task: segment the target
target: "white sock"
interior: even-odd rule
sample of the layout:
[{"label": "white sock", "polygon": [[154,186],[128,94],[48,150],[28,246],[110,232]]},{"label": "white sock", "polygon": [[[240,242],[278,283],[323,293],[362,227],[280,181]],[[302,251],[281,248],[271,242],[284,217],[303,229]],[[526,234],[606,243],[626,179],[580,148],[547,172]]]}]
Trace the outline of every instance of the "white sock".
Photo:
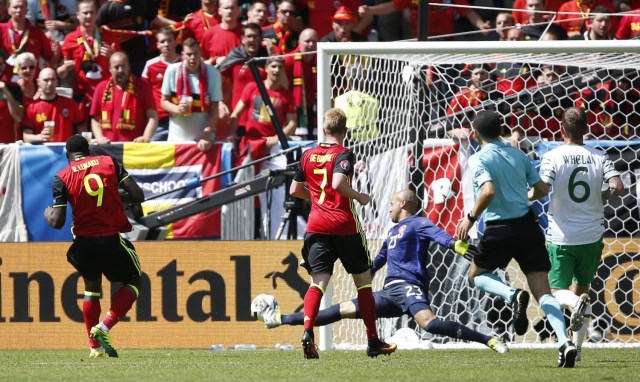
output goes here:
[{"label": "white sock", "polygon": [[107,332],[109,331],[109,328],[106,327],[106,325],[103,325],[105,324],[101,322],[99,325],[100,329]]},{"label": "white sock", "polygon": [[591,304],[588,304],[584,314],[584,321],[582,327],[578,331],[573,333],[573,342],[575,343],[576,347],[581,348],[583,342],[586,336],[592,312]]},{"label": "white sock", "polygon": [[579,297],[574,293],[567,289],[561,289],[554,292],[553,294],[561,305],[563,309],[568,309],[573,310],[573,309],[578,301]]}]

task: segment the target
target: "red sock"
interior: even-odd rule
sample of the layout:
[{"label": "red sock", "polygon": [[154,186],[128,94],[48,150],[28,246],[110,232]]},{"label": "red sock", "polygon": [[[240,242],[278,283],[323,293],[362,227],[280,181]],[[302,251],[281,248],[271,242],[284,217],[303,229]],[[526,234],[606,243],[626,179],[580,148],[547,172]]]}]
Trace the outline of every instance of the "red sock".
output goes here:
[{"label": "red sock", "polygon": [[121,317],[125,316],[130,309],[137,298],[137,295],[127,286],[126,286],[119,289],[114,295],[112,299],[112,305],[108,313],[103,320],[103,324],[110,329],[118,322]]},{"label": "red sock", "polygon": [[359,311],[362,318],[366,327],[366,331],[368,340],[373,340],[378,338],[376,324],[376,309],[375,300],[373,296],[371,286],[358,289],[358,301]]},{"label": "red sock", "polygon": [[[101,312],[101,308],[100,299],[94,300],[84,300],[82,309],[84,321],[88,335],[90,332],[91,328],[99,323],[99,319]],[[89,336],[89,342],[91,348],[96,348],[100,347],[100,344]]]},{"label": "red sock", "polygon": [[323,297],[323,291],[316,286],[312,284],[307,291],[304,298],[304,329],[308,329],[313,330],[317,317],[322,297]]}]

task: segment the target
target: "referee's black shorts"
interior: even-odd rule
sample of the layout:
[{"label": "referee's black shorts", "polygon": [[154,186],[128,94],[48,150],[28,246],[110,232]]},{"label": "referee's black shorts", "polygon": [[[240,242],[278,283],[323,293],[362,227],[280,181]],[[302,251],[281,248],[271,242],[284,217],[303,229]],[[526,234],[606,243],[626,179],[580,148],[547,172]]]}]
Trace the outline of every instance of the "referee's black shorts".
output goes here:
[{"label": "referee's black shorts", "polygon": [[313,233],[306,232],[304,239],[304,244],[302,250],[302,255],[304,262],[302,265],[310,273],[327,273],[332,274],[334,263],[339,259],[342,263],[346,271],[350,274],[360,274],[370,269],[372,265],[365,236],[358,233],[351,235],[333,235]]},{"label": "referee's black shorts", "polygon": [[537,271],[549,272],[551,266],[545,244],[544,234],[535,219],[533,213],[530,212],[519,218],[486,222],[485,232],[478,246],[480,254],[475,256],[474,263],[479,267],[491,270],[499,268],[504,268],[508,265],[512,258],[516,260],[524,274]]},{"label": "referee's black shorts", "polygon": [[110,282],[121,282],[126,283],[141,275],[141,268],[138,256],[132,243],[126,239],[116,234],[117,235],[93,237],[76,237],[73,243],[67,253],[67,260],[85,279],[93,281],[99,279],[103,273]]}]

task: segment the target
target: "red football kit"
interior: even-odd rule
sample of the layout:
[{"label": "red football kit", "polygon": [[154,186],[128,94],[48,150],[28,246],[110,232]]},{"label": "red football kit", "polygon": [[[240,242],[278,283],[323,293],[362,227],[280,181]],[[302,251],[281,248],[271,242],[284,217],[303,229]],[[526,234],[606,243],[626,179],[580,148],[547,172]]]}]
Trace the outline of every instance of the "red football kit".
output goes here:
[{"label": "red football kit", "polygon": [[170,114],[161,107],[161,99],[162,93],[161,91],[164,75],[169,64],[181,61],[180,60],[180,56],[177,56],[175,61],[170,63],[166,62],[159,56],[147,61],[147,62],[141,76],[142,80],[146,81],[151,89],[159,119],[160,120],[170,117]]},{"label": "red football kit", "polygon": [[120,182],[130,175],[121,165],[108,156],[90,156],[73,161],[54,177],[53,187],[54,207],[66,207],[68,201],[72,205],[73,219],[72,233],[76,236],[84,237],[101,236],[107,236],[131,231],[132,227],[124,212],[118,190]]},{"label": "red football kit", "polygon": [[[137,137],[142,136],[147,123],[146,110],[156,108],[151,89],[147,83],[136,78],[132,80],[133,85],[131,90],[123,89],[113,84],[111,92],[107,88],[113,81],[104,81],[97,86],[95,91],[92,105],[90,111],[90,116],[100,122],[103,133],[111,142],[130,142]],[[128,93],[127,98],[131,102],[123,102],[124,92]],[[134,95],[131,100],[131,94]]]},{"label": "red football kit", "polygon": [[[12,57],[25,52],[29,52],[34,54],[38,64],[40,56],[48,62],[53,56],[53,52],[51,42],[42,30],[33,26],[27,19],[26,24],[26,28],[21,34],[14,30],[11,20],[4,23],[0,23],[0,34],[1,44],[5,51],[7,57],[5,70],[4,74],[6,83],[10,80],[13,72]],[[40,70],[36,69],[36,76]]]},{"label": "red football kit", "polygon": [[[92,102],[93,93],[98,84],[110,76],[109,67],[109,58],[100,54],[100,47],[104,44],[114,47],[114,51],[120,51],[120,45],[116,36],[107,30],[101,30],[97,27],[93,36],[87,36],[82,32],[79,26],[76,30],[71,32],[65,36],[62,47],[62,53],[65,60],[73,60],[75,63],[75,74],[73,82],[74,95],[84,95],[89,102]],[[92,70],[86,70],[90,65]]]},{"label": "red football kit", "polygon": [[55,122],[54,132],[50,142],[64,142],[74,134],[74,126],[81,123],[84,119],[79,105],[71,99],[57,95],[53,100],[44,100],[40,99],[30,103],[27,109],[23,124],[27,128],[33,129],[33,134],[38,134],[43,130],[45,122],[51,121]]},{"label": "red football kit", "polygon": [[201,44],[203,56],[205,60],[212,58],[214,62],[217,57],[225,57],[233,49],[241,45],[242,25],[238,25],[236,28],[229,30],[223,29],[220,24],[209,29],[204,35]]},{"label": "red football kit", "polygon": [[340,194],[330,186],[334,173],[339,173],[348,178],[350,184],[352,179],[354,158],[353,152],[341,145],[324,143],[305,151],[299,163],[294,176],[294,181],[301,183],[306,182],[311,196],[312,203],[307,225],[307,232],[334,235],[352,235],[361,231],[361,226],[351,199]]}]

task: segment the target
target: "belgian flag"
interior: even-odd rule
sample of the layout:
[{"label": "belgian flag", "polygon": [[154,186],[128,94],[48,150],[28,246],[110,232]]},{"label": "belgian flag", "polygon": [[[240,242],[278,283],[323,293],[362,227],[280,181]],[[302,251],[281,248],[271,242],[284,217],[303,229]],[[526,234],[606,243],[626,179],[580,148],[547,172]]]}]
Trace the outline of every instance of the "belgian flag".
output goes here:
[{"label": "belgian flag", "polygon": [[[193,201],[198,198],[208,195],[221,189],[221,179],[217,178],[203,182],[200,187],[189,189],[185,187],[189,181],[195,178],[200,179],[213,175],[222,171],[223,156],[222,144],[213,144],[210,150],[202,153],[195,144],[143,143],[123,143],[91,146],[91,155],[108,155],[119,161],[142,188],[148,201],[143,204],[144,213],[148,214]],[[168,226],[168,238],[181,239],[203,239],[207,238],[216,239],[220,237],[220,209],[215,209],[173,223]],[[178,191],[156,198],[152,196],[172,190]]]}]

